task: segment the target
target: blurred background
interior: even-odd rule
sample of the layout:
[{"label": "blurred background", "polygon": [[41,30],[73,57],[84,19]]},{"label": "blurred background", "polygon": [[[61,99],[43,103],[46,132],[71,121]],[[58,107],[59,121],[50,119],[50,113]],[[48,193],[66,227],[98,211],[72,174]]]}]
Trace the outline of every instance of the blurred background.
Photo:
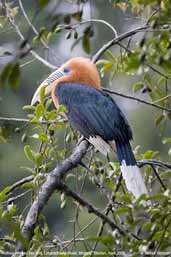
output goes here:
[{"label": "blurred background", "polygon": [[[82,20],[93,19],[101,19],[106,21],[114,26],[118,34],[120,34],[142,24],[143,17],[133,16],[129,10],[123,11],[113,6],[112,2],[103,0],[93,1],[49,1],[49,4],[42,9],[38,8],[37,1],[33,0],[23,0],[22,5],[34,27],[39,31],[43,26],[50,30],[59,24],[77,23],[79,19],[79,12],[82,12]],[[47,67],[30,55],[20,59],[20,80],[18,90],[12,89],[9,85],[0,88],[0,116],[18,118],[27,118],[28,111],[23,110],[23,105],[29,105],[33,94],[39,84],[51,73],[52,69]],[[92,32],[90,39],[91,52],[87,54],[80,41],[76,45],[73,35],[66,40],[66,32],[65,30],[52,36],[48,44],[49,50],[40,44],[35,44],[33,49],[52,64],[57,67],[70,58],[76,56],[84,56],[90,58],[107,42],[114,37],[110,28],[101,23],[92,22],[81,26],[77,32],[81,34],[88,26],[91,26]],[[29,174],[21,168],[30,164],[25,157],[23,149],[25,144],[29,144],[34,148],[38,147],[37,141],[30,136],[34,127],[23,124],[17,129],[18,125],[8,127],[9,136],[5,144],[0,144],[0,172],[1,178],[0,189],[12,183]],[[116,96],[114,98],[127,117],[132,128],[134,136],[133,147],[141,146],[140,151],[142,153],[148,149],[155,151],[160,151],[162,158],[167,161],[168,158],[166,154],[168,150],[167,145],[162,144],[159,130],[154,123],[154,118],[156,111],[152,108],[130,100]],[[73,221],[73,212],[71,212],[71,204],[68,200],[65,209],[59,209],[59,194],[54,195],[45,209],[45,213],[48,218],[48,222],[51,230],[58,235],[61,233],[67,237],[73,234],[72,219]],[[21,49],[21,40],[10,23],[6,23],[5,26],[0,26],[0,69],[2,70],[7,63],[17,58],[18,51]],[[109,82],[107,73],[102,79],[103,86],[124,93],[132,95],[132,85],[135,81],[139,80],[141,76],[130,76],[116,73],[112,82]],[[31,44],[32,40],[36,40],[34,32],[29,27],[21,9],[20,1],[13,1],[11,5],[17,13],[15,20],[27,41]],[[103,195],[97,199],[97,192],[93,185],[87,182],[87,190],[85,193],[87,198],[95,202],[97,206],[102,207],[104,203]],[[86,224],[91,217],[82,213],[80,219],[82,224]],[[148,100],[148,94],[139,92],[133,95]],[[137,40],[141,40],[143,33],[133,38],[135,46]],[[114,54],[120,52],[119,48],[115,46],[111,49]],[[165,129],[165,136],[169,135],[170,125]],[[95,227],[91,226],[92,231],[97,228],[99,223],[95,223]]]}]

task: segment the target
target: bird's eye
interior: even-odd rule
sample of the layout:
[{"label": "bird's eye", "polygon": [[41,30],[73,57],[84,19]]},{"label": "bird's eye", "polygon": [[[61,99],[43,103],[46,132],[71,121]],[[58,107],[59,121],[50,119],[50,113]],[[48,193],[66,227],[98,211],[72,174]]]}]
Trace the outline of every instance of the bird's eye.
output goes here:
[{"label": "bird's eye", "polygon": [[67,75],[69,75],[71,73],[71,69],[67,67],[63,69],[63,72]]}]

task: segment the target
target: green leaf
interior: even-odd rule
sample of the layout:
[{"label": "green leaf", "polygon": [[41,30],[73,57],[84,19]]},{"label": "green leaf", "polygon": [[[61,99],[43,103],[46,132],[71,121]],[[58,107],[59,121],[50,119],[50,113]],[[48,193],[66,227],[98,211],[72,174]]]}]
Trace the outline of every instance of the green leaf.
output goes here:
[{"label": "green leaf", "polygon": [[35,157],[32,150],[31,149],[30,145],[26,145],[24,148],[24,152],[26,157],[28,157],[26,158],[34,163],[35,161]]},{"label": "green leaf", "polygon": [[115,57],[111,51],[110,50],[108,50],[106,51],[105,52],[106,59],[107,57],[110,61],[115,62]]},{"label": "green leaf", "polygon": [[63,30],[59,27],[56,27],[54,32],[57,33],[61,32]]},{"label": "green leaf", "polygon": [[129,74],[130,71],[131,73],[137,70],[141,64],[140,60],[138,58],[137,53],[133,53],[129,55],[127,61],[127,65],[126,70]]},{"label": "green leaf", "polygon": [[67,112],[67,108],[63,105],[61,105],[59,106],[57,111],[59,112],[57,113]]},{"label": "green leaf", "polygon": [[38,0],[38,3],[41,8],[44,8],[49,2],[49,0]]},{"label": "green leaf", "polygon": [[171,138],[170,137],[168,138],[165,137],[162,142],[164,143],[162,144],[171,143]]},{"label": "green leaf", "polygon": [[38,119],[43,116],[44,112],[44,106],[41,104],[40,104],[36,106],[35,115],[36,113],[36,118],[38,118]]},{"label": "green leaf", "polygon": [[136,82],[133,86],[132,91],[133,89],[134,94],[135,93],[144,87],[144,83],[142,82]]},{"label": "green leaf", "polygon": [[20,71],[19,64],[18,63],[14,64],[14,65],[11,71],[9,78],[9,83],[12,89],[16,90],[17,89],[18,89],[20,82]]},{"label": "green leaf", "polygon": [[4,87],[9,78],[10,75],[13,67],[13,64],[12,63],[8,63],[4,68],[1,73],[0,76],[0,87]]},{"label": "green leaf", "polygon": [[49,141],[49,139],[47,135],[43,133],[40,133],[39,135],[39,139],[44,142],[48,143]]},{"label": "green leaf", "polygon": [[38,168],[42,163],[43,159],[43,157],[41,153],[40,153],[36,153],[35,156],[35,163]]},{"label": "green leaf", "polygon": [[38,35],[34,37],[33,38],[33,43],[35,44],[39,44],[40,42],[40,36]]},{"label": "green leaf", "polygon": [[8,142],[9,133],[7,129],[5,128],[7,127],[0,127],[0,144],[3,144]]},{"label": "green leaf", "polygon": [[108,63],[108,60],[104,59],[101,59],[96,62],[96,66],[98,66],[103,65]]},{"label": "green leaf", "polygon": [[107,63],[102,67],[101,72],[104,74],[111,70],[111,69],[113,65],[113,63],[108,61],[108,63]]},{"label": "green leaf", "polygon": [[66,39],[70,39],[72,34],[72,30],[71,30],[67,32],[65,37]]},{"label": "green leaf", "polygon": [[157,151],[148,150],[143,154],[143,158],[146,159],[151,159],[157,156],[159,152]]},{"label": "green leaf", "polygon": [[118,215],[128,213],[130,212],[130,208],[126,207],[119,207],[121,208],[117,208],[114,212],[115,215]]},{"label": "green leaf", "polygon": [[45,96],[45,86],[42,86],[40,90],[40,95],[39,93],[40,99],[40,103],[43,104],[44,104]]},{"label": "green leaf", "polygon": [[113,246],[115,242],[113,236],[112,237],[111,233],[109,233],[103,236],[93,236],[88,238],[87,240],[90,241],[97,241],[101,242],[105,245],[109,246]]},{"label": "green leaf", "polygon": [[157,82],[159,86],[165,83],[166,80],[162,75],[158,80]]},{"label": "green leaf", "polygon": [[24,105],[22,109],[25,110],[35,110],[37,108],[35,106],[29,105],[25,105],[25,107]]},{"label": "green leaf", "polygon": [[65,208],[66,204],[66,200],[65,200],[61,202],[60,208],[63,209]]},{"label": "green leaf", "polygon": [[45,105],[46,110],[49,108],[52,103],[52,99],[48,99]]},{"label": "green leaf", "polygon": [[10,187],[5,187],[0,193],[0,202],[2,202],[4,200],[8,193],[10,189]]},{"label": "green leaf", "polygon": [[82,45],[85,52],[88,54],[91,52],[90,41],[89,36],[86,35],[86,33],[83,37],[82,41]]},{"label": "green leaf", "polygon": [[147,73],[145,73],[144,78],[144,80],[148,85],[153,86],[153,82],[150,75]]},{"label": "green leaf", "polygon": [[24,143],[27,141],[27,134],[25,133],[24,132],[21,138],[21,142]]},{"label": "green leaf", "polygon": [[152,223],[148,221],[146,222],[142,225],[142,230],[146,232],[146,231],[150,231],[152,226]]},{"label": "green leaf", "polygon": [[158,231],[154,234],[152,239],[155,240],[160,240],[163,235],[164,231]]},{"label": "green leaf", "polygon": [[155,120],[155,123],[157,127],[162,121],[165,117],[163,114],[159,115]]},{"label": "green leaf", "polygon": [[169,154],[171,157],[171,147],[168,152],[168,156]]}]

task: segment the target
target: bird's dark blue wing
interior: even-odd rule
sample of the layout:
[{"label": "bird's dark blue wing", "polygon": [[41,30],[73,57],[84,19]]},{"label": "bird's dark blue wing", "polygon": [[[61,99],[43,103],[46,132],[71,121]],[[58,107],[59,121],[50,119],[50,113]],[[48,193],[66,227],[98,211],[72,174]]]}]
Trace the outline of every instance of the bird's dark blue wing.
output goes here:
[{"label": "bird's dark blue wing", "polygon": [[60,104],[65,105],[68,111],[67,115],[69,120],[73,126],[77,129],[86,137],[98,135],[107,141],[111,140],[115,140],[123,143],[127,143],[132,137],[132,133],[127,121],[121,111],[116,104],[113,99],[101,91],[83,84],[75,83],[60,83],[56,89],[55,93],[58,99]]}]

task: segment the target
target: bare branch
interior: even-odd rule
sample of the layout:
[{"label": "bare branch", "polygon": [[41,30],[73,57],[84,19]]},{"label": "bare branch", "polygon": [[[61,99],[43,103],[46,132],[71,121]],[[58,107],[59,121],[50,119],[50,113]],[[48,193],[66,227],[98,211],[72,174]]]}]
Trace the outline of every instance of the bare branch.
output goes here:
[{"label": "bare branch", "polygon": [[163,188],[165,191],[167,188],[161,179],[155,167],[156,166],[152,164],[150,165],[152,168],[154,173],[158,180],[160,184]]},{"label": "bare branch", "polygon": [[132,100],[148,105],[164,111],[171,112],[171,109],[161,106],[157,104],[146,101],[139,98],[123,94],[123,93],[116,92],[116,91],[105,88],[103,88],[103,92],[104,91],[110,94],[118,95],[118,96],[126,98]]},{"label": "bare branch", "polygon": [[32,192],[32,189],[28,189],[28,190],[15,196],[8,199],[7,201],[3,202],[3,204],[7,204],[8,205],[12,204],[16,201],[20,199],[24,196],[30,192]]},{"label": "bare branch", "polygon": [[144,159],[146,160],[141,160],[137,161],[138,165],[140,168],[144,166],[145,165],[151,165],[158,166],[164,169],[171,169],[171,164],[169,163],[158,160],[152,159]]},{"label": "bare branch", "polygon": [[19,118],[5,117],[0,117],[0,125],[9,125],[18,124],[29,123],[30,121],[31,120],[23,118]]},{"label": "bare branch", "polygon": [[[58,121],[54,120],[48,121],[44,120],[40,120],[37,122],[32,122],[28,119],[23,118],[19,118],[5,117],[0,117],[0,125],[18,125],[28,123],[29,125],[42,124],[47,125],[54,124]],[[64,122],[67,122],[67,119],[63,119],[60,121]]]},{"label": "bare branch", "polygon": [[26,183],[27,183],[33,180],[34,178],[34,176],[32,175],[29,176],[24,178],[16,182],[11,186],[10,187],[8,192],[6,193],[8,194],[15,190],[16,188],[20,187]]}]

